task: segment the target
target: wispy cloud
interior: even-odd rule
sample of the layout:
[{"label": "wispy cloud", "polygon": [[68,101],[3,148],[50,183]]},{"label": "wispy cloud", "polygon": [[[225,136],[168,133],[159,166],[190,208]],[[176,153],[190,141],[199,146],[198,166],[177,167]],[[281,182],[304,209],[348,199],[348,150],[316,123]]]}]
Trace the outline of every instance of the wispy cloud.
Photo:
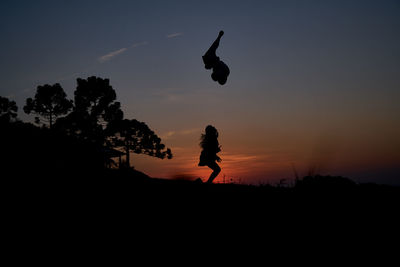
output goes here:
[{"label": "wispy cloud", "polygon": [[121,49],[111,52],[98,58],[98,61],[101,63],[105,62],[113,58],[114,57],[119,55],[123,53],[128,49],[126,48],[121,48]]},{"label": "wispy cloud", "polygon": [[135,43],[129,48],[135,48],[141,46],[147,45],[149,43],[145,41],[142,42]]},{"label": "wispy cloud", "polygon": [[196,134],[201,132],[201,128],[193,128],[189,129],[186,129],[178,131],[170,131],[162,135],[162,139],[167,139],[171,138],[175,136],[184,136],[189,135]]},{"label": "wispy cloud", "polygon": [[135,48],[141,46],[147,45],[149,43],[145,41],[141,42],[135,43],[130,46],[126,48],[122,48],[118,50],[114,51],[111,52],[98,58],[98,61],[101,63],[108,61],[115,57],[124,53],[129,49]]},{"label": "wispy cloud", "polygon": [[185,92],[181,89],[169,88],[168,88],[158,91],[152,93],[153,96],[157,97],[163,101],[168,102],[175,103],[179,101],[184,100]]},{"label": "wispy cloud", "polygon": [[179,133],[182,135],[189,135],[200,132],[203,129],[199,128],[194,128],[190,129],[183,130]]},{"label": "wispy cloud", "polygon": [[170,131],[166,133],[167,134],[162,135],[162,139],[167,139],[171,137],[177,133],[174,131]]},{"label": "wispy cloud", "polygon": [[174,38],[180,36],[184,35],[183,34],[182,32],[176,32],[178,33],[174,33],[166,35],[166,38]]},{"label": "wispy cloud", "polygon": [[256,155],[238,154],[234,154],[226,153],[224,155],[224,161],[227,162],[231,163],[246,162],[252,161],[258,159],[258,156]]}]

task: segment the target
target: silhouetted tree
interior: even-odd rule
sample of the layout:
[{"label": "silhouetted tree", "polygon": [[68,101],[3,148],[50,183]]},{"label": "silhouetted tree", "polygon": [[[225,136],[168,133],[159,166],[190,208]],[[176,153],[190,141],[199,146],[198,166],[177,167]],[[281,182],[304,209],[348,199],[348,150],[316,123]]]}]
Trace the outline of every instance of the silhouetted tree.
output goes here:
[{"label": "silhouetted tree", "polygon": [[144,123],[136,120],[123,120],[123,114],[120,103],[116,101],[116,92],[110,84],[109,79],[104,79],[93,76],[86,79],[77,78],[77,87],[74,93],[74,103],[73,110],[68,116],[61,118],[57,121],[56,128],[69,135],[77,136],[81,141],[93,143],[98,153],[104,155],[105,163],[109,162],[107,156],[107,151],[111,148],[122,148],[126,155],[128,167],[131,152],[148,155],[160,158],[172,158],[171,150],[165,148],[165,145],[161,143],[161,139]]},{"label": "silhouetted tree", "polygon": [[134,119],[131,120],[126,119],[109,124],[111,125],[108,130],[113,132],[115,134],[109,138],[111,145],[117,148],[121,148],[125,151],[126,157],[126,163],[129,168],[130,156],[130,151],[138,154],[144,154],[155,157],[163,159],[167,157],[168,159],[172,159],[172,154],[170,149],[165,147],[165,145],[161,143],[161,139],[143,122],[138,121]]},{"label": "silhouetted tree", "polygon": [[95,142],[99,144],[103,144],[107,135],[104,130],[109,122],[113,121],[122,120],[123,114],[119,102],[115,102],[116,96],[115,91],[110,84],[108,79],[104,79],[93,76],[86,79],[77,78],[77,87],[74,93],[75,94],[73,111],[64,122],[68,124],[72,127],[72,131],[81,138]]},{"label": "silhouetted tree", "polygon": [[[30,98],[26,99],[26,104],[23,109],[25,113],[29,114],[31,113],[36,114],[44,118],[45,121],[49,123],[49,127],[52,128],[54,121],[60,116],[65,115],[71,110],[72,106],[72,100],[68,100],[64,91],[60,84],[56,83],[57,84],[51,85],[46,84],[42,86],[38,86],[34,99]],[[34,119],[38,124],[40,121],[39,116]]]},{"label": "silhouetted tree", "polygon": [[18,108],[15,101],[11,101],[7,98],[3,97],[0,96],[0,122],[9,122],[17,117],[17,114]]}]

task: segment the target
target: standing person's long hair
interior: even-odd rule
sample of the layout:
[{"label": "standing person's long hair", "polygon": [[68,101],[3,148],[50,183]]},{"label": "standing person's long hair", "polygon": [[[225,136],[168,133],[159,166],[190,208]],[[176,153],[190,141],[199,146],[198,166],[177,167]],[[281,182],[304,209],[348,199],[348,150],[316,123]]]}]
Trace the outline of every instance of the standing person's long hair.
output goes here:
[{"label": "standing person's long hair", "polygon": [[208,125],[205,130],[205,134],[202,134],[201,137],[200,145],[203,150],[209,155],[215,154],[221,151],[218,140],[218,132],[216,128],[210,125]]}]

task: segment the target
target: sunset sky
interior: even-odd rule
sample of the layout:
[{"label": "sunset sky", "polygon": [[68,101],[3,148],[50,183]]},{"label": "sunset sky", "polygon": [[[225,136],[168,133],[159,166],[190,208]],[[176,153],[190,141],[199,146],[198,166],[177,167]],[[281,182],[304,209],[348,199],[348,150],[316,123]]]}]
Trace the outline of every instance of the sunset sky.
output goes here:
[{"label": "sunset sky", "polygon": [[[21,111],[27,97],[33,97],[38,85],[60,83],[71,99],[76,86],[76,78],[86,78],[93,75],[109,79],[121,103],[126,118],[144,121],[158,134],[174,154],[173,160],[163,160],[134,154],[131,162],[136,168],[154,177],[201,177],[206,180],[211,171],[206,167],[197,167],[200,152],[199,139],[207,124],[215,125],[220,134],[222,172],[215,182],[230,181],[255,184],[274,183],[284,178],[294,179],[293,166],[301,176],[313,169],[325,175],[342,175],[360,182],[370,182],[400,184],[400,1],[396,0],[342,0],[210,1],[151,1],[73,1],[35,1],[1,0],[0,8],[0,95],[16,101],[19,108],[19,118],[26,121],[33,119]],[[231,73],[226,84],[222,86],[211,80],[210,71],[205,69],[201,58],[221,30],[225,31],[217,54],[230,68]]]}]

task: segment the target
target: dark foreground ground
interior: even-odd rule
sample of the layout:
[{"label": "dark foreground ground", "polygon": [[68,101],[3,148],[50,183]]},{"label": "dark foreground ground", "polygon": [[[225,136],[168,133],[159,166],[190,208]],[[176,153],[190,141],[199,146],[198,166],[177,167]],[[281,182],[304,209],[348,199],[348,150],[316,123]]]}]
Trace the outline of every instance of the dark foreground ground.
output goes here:
[{"label": "dark foreground ground", "polygon": [[[20,251],[31,258],[49,259],[49,255],[57,255],[59,261],[81,253],[85,255],[91,250],[108,252],[113,249],[129,255],[139,247],[141,251],[168,250],[179,256],[184,253],[204,254],[217,253],[225,250],[231,257],[247,249],[259,256],[270,253],[267,247],[280,251],[296,251],[302,249],[311,254],[315,254],[316,249],[326,250],[325,245],[335,246],[334,255],[340,250],[352,251],[360,242],[369,248],[373,239],[375,244],[392,244],[397,241],[400,188],[375,185],[357,185],[347,180],[325,177],[305,179],[294,188],[229,184],[203,184],[193,182],[150,178],[136,171],[111,171],[91,176],[38,177],[29,179],[18,177],[7,180],[3,178],[2,195],[2,218],[3,242],[9,248],[22,247],[26,250],[17,250],[16,260],[22,257]],[[96,255],[97,260],[104,256]]]},{"label": "dark foreground ground", "polygon": [[36,205],[37,208],[46,207],[54,211],[64,208],[71,208],[77,211],[101,209],[122,210],[138,210],[149,211],[158,209],[162,212],[167,210],[190,214],[197,211],[214,212],[218,215],[224,212],[236,214],[274,212],[286,214],[290,212],[297,213],[301,212],[348,211],[352,212],[357,211],[384,211],[397,205],[400,195],[400,187],[371,184],[357,184],[346,178],[325,176],[305,177],[297,182],[293,187],[260,186],[232,184],[207,184],[190,181],[151,178],[140,172],[133,170],[110,170],[95,174],[87,174],[83,176],[62,176],[32,177],[28,179],[17,177],[3,181],[3,192],[6,197],[6,203],[10,205]]}]

